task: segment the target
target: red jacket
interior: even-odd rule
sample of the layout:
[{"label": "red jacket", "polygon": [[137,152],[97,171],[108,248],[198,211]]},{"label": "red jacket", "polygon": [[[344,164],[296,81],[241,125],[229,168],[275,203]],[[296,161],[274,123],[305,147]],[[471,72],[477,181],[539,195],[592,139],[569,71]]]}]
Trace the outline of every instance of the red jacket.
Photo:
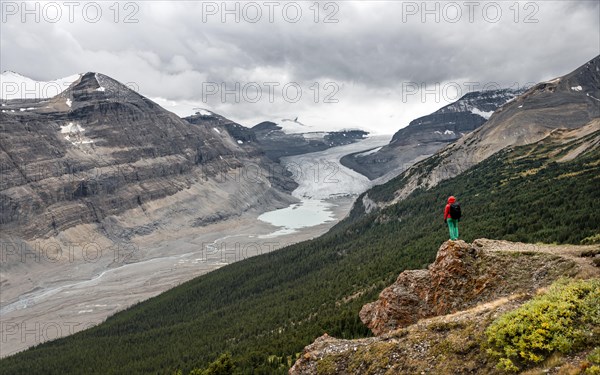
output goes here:
[{"label": "red jacket", "polygon": [[445,222],[448,218],[452,218],[450,216],[450,205],[456,202],[456,200],[454,196],[450,196],[448,199],[447,204],[445,207],[444,216],[444,220]]}]

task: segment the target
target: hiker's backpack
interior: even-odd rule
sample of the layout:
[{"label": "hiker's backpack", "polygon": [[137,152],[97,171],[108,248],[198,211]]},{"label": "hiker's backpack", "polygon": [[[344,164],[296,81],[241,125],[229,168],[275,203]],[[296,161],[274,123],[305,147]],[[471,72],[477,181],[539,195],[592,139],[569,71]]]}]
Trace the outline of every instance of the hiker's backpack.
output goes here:
[{"label": "hiker's backpack", "polygon": [[457,202],[452,204],[451,203],[449,213],[451,218],[456,220],[460,220],[461,216],[461,208],[460,203]]}]

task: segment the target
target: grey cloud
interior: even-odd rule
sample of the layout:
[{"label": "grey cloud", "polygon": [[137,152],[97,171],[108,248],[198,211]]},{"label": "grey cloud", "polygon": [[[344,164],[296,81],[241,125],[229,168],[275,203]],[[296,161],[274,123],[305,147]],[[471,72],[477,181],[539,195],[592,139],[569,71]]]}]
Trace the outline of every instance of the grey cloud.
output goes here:
[{"label": "grey cloud", "polygon": [[[144,95],[175,100],[199,101],[203,82],[247,82],[253,79],[295,81],[308,85],[312,82],[336,81],[353,100],[345,105],[358,105],[380,92],[380,101],[397,101],[399,88],[403,82],[416,82],[430,85],[436,82],[496,82],[506,86],[517,83],[522,85],[566,73],[600,53],[599,3],[595,1],[555,1],[519,2],[520,22],[516,23],[509,8],[515,2],[500,2],[504,13],[499,23],[486,22],[478,12],[472,24],[465,15],[456,23],[444,21],[422,23],[418,15],[402,20],[403,3],[398,1],[337,1],[339,23],[313,23],[312,2],[299,2],[304,12],[300,23],[288,23],[276,12],[275,22],[269,23],[264,13],[260,22],[221,23],[215,16],[202,23],[202,2],[175,2],[139,2],[138,24],[114,23],[109,12],[98,22],[21,23],[12,19],[1,24],[0,69],[17,71],[32,78],[46,80],[86,71],[99,71],[125,82],[136,82]],[[292,106],[287,103],[241,105],[220,105],[240,117],[259,117],[272,112],[308,110],[308,104]],[[538,23],[523,23],[527,3],[536,4]],[[370,97],[362,99],[356,90],[367,92]],[[326,13],[322,2],[320,16]],[[386,118],[397,114],[385,113]]]}]

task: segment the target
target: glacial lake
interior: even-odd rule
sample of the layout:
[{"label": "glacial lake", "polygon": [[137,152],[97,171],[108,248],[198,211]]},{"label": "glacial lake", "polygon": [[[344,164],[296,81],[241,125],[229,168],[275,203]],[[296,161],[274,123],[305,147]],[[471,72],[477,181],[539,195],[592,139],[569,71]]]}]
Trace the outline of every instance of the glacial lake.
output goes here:
[{"label": "glacial lake", "polygon": [[323,200],[309,199],[303,199],[300,203],[294,204],[288,207],[264,213],[258,217],[259,220],[281,228],[275,232],[265,235],[259,236],[259,238],[270,238],[293,233],[302,228],[315,226],[335,219],[334,215],[331,209],[334,205]]}]

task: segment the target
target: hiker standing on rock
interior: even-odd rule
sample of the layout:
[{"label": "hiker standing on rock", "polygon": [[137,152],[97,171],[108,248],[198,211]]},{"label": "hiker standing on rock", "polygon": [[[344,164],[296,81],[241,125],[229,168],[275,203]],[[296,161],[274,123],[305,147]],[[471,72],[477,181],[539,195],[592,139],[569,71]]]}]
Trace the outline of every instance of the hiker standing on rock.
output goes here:
[{"label": "hiker standing on rock", "polygon": [[456,200],[455,196],[449,196],[447,203],[444,213],[444,221],[449,229],[450,240],[457,240],[459,236],[458,226],[458,222],[461,216],[461,211],[460,204]]}]

